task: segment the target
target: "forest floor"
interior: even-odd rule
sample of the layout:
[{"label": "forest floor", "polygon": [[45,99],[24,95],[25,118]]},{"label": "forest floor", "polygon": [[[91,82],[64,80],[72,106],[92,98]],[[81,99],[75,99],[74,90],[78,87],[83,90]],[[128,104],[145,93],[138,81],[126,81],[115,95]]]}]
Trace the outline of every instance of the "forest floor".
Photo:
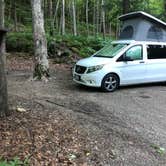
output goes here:
[{"label": "forest floor", "polygon": [[50,63],[51,69],[51,79],[47,82],[31,81],[32,73],[32,58],[28,56],[20,56],[13,53],[9,55],[7,59],[8,69],[8,83],[9,101],[10,107],[13,111],[9,117],[0,121],[0,154],[3,159],[11,159],[18,157],[23,160],[27,158],[32,166],[43,166],[47,165],[54,166],[63,166],[67,165],[86,166],[159,166],[166,165],[166,156],[165,152],[166,144],[166,108],[166,86],[161,84],[127,87],[121,88],[117,91],[113,93],[104,93],[95,88],[89,88],[77,85],[72,81],[71,70],[71,65]]}]

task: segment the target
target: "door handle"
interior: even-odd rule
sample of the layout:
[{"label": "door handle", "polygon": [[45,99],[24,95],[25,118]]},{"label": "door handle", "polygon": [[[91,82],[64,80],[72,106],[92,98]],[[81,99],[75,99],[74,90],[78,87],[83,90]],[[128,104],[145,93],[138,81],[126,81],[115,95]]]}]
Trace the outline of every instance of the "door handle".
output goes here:
[{"label": "door handle", "polygon": [[145,63],[145,61],[141,61],[138,63]]}]

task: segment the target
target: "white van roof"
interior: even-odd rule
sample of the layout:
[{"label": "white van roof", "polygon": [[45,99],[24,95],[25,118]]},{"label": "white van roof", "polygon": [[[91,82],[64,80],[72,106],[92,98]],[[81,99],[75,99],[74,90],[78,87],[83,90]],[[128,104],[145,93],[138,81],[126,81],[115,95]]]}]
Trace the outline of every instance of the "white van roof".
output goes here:
[{"label": "white van roof", "polygon": [[161,42],[147,41],[143,41],[129,40],[118,40],[110,42],[113,44],[149,44],[147,45],[151,44],[155,45],[153,44],[160,45],[166,45],[166,42]]}]

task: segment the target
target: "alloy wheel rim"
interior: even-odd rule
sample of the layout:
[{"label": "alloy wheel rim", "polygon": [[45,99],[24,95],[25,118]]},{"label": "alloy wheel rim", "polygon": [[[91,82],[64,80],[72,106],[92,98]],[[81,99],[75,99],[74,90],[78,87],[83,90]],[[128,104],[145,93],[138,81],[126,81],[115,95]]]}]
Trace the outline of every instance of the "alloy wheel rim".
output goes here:
[{"label": "alloy wheel rim", "polygon": [[117,84],[117,80],[113,77],[108,77],[105,81],[105,88],[110,91],[116,88]]}]

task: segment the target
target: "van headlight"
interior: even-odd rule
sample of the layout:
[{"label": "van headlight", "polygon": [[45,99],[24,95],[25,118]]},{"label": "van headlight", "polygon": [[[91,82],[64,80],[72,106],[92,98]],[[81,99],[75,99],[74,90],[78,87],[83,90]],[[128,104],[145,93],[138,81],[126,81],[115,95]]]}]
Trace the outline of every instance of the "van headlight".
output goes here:
[{"label": "van headlight", "polygon": [[87,73],[96,72],[94,71],[101,70],[102,69],[104,65],[96,65],[98,66],[94,66],[88,67]]}]

